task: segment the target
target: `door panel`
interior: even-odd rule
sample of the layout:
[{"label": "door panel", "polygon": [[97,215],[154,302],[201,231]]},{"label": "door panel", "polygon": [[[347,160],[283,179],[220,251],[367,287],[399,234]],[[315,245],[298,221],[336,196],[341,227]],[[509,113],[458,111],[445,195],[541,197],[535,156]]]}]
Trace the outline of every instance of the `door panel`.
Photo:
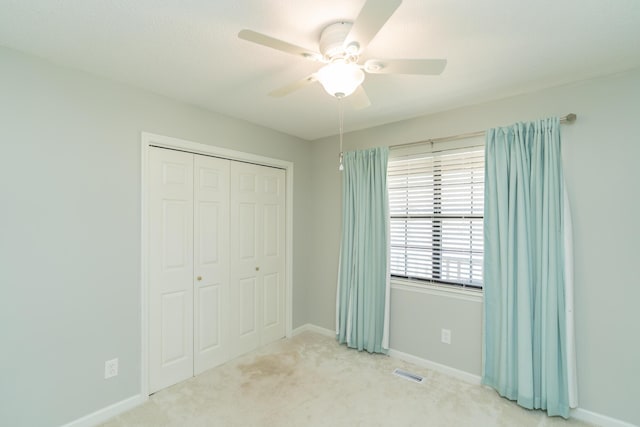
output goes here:
[{"label": "door panel", "polygon": [[150,393],[193,376],[193,155],[174,151],[152,148],[149,152],[150,159],[148,200],[149,206],[149,320],[150,372],[149,379]]},{"label": "door panel", "polygon": [[283,189],[280,185],[280,178],[279,173],[272,173],[277,169],[272,169],[271,171],[267,171],[267,173],[263,175],[264,189],[264,194],[268,195],[272,195],[279,196]]},{"label": "door panel", "polygon": [[182,272],[186,268],[191,268],[185,264],[190,254],[189,246],[191,230],[191,203],[184,200],[162,200],[162,244],[163,252],[162,267],[165,272],[174,269]]},{"label": "door panel", "polygon": [[[239,172],[238,176],[238,180],[237,191],[243,193],[247,193],[252,194],[256,192],[256,187],[257,177],[256,173],[249,168],[242,168],[245,170]],[[234,165],[238,165],[237,161]]]},{"label": "door panel", "polygon": [[256,323],[256,282],[255,278],[241,279],[239,283],[240,293],[240,302],[239,306],[240,314],[240,335],[244,337],[251,334],[255,334],[257,332]]},{"label": "door panel", "polygon": [[264,204],[264,213],[263,217],[264,221],[264,255],[268,257],[276,257],[279,255],[280,251],[279,245],[281,244],[279,237],[281,232],[279,219],[280,215],[280,210],[278,205],[270,204]]},{"label": "door panel", "polygon": [[259,255],[261,259],[260,263],[262,276],[263,293],[262,298],[263,309],[261,314],[261,346],[281,338],[285,336],[285,244],[285,174],[283,170],[265,167],[261,167],[262,187],[261,202],[263,210],[262,221],[262,233],[264,237],[262,242],[261,251]]},{"label": "door panel", "polygon": [[195,289],[194,338],[194,372],[197,374],[227,361],[230,356],[228,345],[229,337],[228,331],[229,325],[228,310],[229,290],[229,259],[228,255],[229,235],[229,161],[224,159],[195,155],[194,160],[195,213],[194,244],[195,250],[194,279],[193,284]]},{"label": "door panel", "polygon": [[243,261],[255,263],[257,250],[256,222],[257,218],[257,207],[256,203],[240,202],[238,208],[239,224],[238,231],[239,237],[238,241],[239,245],[239,256]]},{"label": "door panel", "polygon": [[195,352],[205,352],[213,349],[221,344],[220,340],[221,332],[221,323],[218,315],[221,311],[222,305],[221,296],[221,285],[213,285],[209,286],[202,286],[198,288],[199,311],[200,315],[198,319],[199,323],[199,338]]},{"label": "door panel", "polygon": [[284,208],[285,204],[284,191],[284,171],[272,168],[237,162],[232,162],[230,175],[231,187],[230,201],[231,264],[232,349],[234,355],[242,354],[285,336],[284,311],[284,220]]},{"label": "door panel", "polygon": [[165,367],[175,363],[183,362],[186,357],[190,357],[190,353],[188,337],[184,332],[187,326],[187,317],[190,315],[188,307],[189,303],[186,298],[189,296],[186,292],[181,291],[162,295],[162,366]]},{"label": "door panel", "polygon": [[198,256],[198,261],[201,266],[215,265],[219,262],[218,258],[220,239],[219,233],[221,232],[220,219],[220,203],[199,201],[198,209],[199,215],[199,220],[198,225],[199,229]]},{"label": "door panel", "polygon": [[255,312],[262,306],[259,302],[260,277],[258,256],[260,245],[260,237],[261,211],[257,194],[258,187],[257,182],[258,178],[254,165],[236,162],[232,162],[230,166],[230,266],[230,292],[231,298],[230,302],[232,323],[231,328],[231,350],[234,357],[241,355],[258,347],[260,343],[260,336],[256,320],[261,316]]},{"label": "door panel", "polygon": [[264,275],[264,322],[263,324],[265,328],[272,327],[278,324],[280,315],[280,295],[279,278],[277,273],[271,274]]}]

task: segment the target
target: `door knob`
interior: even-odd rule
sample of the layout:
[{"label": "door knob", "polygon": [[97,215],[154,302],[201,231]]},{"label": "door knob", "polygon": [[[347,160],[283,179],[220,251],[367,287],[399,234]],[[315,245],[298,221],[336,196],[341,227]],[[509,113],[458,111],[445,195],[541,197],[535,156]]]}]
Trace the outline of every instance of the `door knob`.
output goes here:
[{"label": "door knob", "polygon": [[202,277],[201,276],[197,276],[197,280],[200,281],[202,280]]},{"label": "door knob", "polygon": [[259,271],[260,268],[259,267],[255,267],[255,271]]}]

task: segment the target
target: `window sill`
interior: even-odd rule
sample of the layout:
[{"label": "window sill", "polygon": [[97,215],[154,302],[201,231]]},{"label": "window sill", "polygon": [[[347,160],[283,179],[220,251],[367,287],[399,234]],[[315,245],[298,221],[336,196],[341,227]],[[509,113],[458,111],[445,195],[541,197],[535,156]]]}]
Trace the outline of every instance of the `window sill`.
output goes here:
[{"label": "window sill", "polygon": [[459,299],[468,301],[479,302],[483,301],[483,290],[459,288],[447,285],[423,282],[418,282],[407,279],[391,278],[391,288],[405,291],[423,293],[445,297]]}]

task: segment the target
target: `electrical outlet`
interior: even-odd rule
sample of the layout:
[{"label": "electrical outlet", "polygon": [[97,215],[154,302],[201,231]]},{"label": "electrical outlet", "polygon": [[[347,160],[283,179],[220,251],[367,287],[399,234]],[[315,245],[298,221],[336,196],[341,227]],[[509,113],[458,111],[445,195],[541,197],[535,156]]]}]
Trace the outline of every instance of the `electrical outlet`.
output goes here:
[{"label": "electrical outlet", "polygon": [[118,358],[114,358],[116,359],[109,360],[105,362],[105,367],[104,378],[107,379],[118,375]]},{"label": "electrical outlet", "polygon": [[441,342],[447,344],[451,344],[451,331],[448,329],[442,329],[441,332]]}]

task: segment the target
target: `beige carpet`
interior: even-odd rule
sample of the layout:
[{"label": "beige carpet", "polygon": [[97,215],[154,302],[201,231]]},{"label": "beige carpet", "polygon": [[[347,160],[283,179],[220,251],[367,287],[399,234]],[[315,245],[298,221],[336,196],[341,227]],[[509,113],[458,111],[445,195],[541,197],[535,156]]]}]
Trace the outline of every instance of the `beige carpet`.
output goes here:
[{"label": "beige carpet", "polygon": [[[526,410],[500,397],[492,390],[455,379],[448,376],[385,356],[362,353],[340,346],[331,338],[310,332],[305,332],[293,338],[279,341],[151,396],[148,402],[103,424],[108,427],[125,426],[386,426],[541,426],[588,425],[577,421],[547,417],[543,412]],[[425,382],[417,384],[391,374],[396,367],[420,374],[426,378]]]}]

